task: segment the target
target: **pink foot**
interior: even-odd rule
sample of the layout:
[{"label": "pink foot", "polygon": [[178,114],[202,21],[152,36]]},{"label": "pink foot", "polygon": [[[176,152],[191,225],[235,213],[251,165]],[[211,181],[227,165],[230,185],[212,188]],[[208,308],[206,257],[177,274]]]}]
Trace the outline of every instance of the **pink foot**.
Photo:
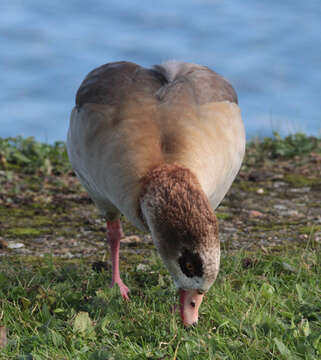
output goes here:
[{"label": "pink foot", "polygon": [[128,294],[129,290],[127,286],[123,282],[120,277],[119,268],[119,256],[120,240],[123,235],[122,228],[121,229],[120,219],[110,222],[107,221],[107,235],[109,242],[111,250],[112,264],[112,282],[110,287],[113,287],[114,283],[118,284],[123,300],[129,301],[129,297]]},{"label": "pink foot", "polygon": [[128,295],[129,289],[122,281],[120,278],[118,281],[112,282],[113,283],[109,286],[112,288],[116,282],[119,287],[121,294],[122,298],[127,301],[129,301],[130,300]]}]

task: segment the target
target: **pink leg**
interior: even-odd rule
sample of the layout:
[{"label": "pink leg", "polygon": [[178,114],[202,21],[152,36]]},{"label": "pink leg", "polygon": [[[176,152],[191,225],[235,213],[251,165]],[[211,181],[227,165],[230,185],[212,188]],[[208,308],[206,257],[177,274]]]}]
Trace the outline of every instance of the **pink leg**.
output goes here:
[{"label": "pink leg", "polygon": [[129,290],[125,284],[121,281],[119,270],[119,256],[120,240],[123,235],[121,224],[119,219],[109,222],[107,220],[107,237],[110,245],[112,261],[112,279],[111,288],[116,283],[119,287],[122,296],[124,300],[129,300],[128,294]]}]

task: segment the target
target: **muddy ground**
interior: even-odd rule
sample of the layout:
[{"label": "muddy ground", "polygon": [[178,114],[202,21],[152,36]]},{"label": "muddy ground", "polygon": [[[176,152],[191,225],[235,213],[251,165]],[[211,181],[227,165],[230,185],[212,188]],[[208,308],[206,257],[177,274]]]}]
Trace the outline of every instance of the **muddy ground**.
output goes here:
[{"label": "muddy ground", "polygon": [[[265,159],[253,147],[247,150],[246,159],[235,182],[216,212],[220,226],[220,237],[223,251],[231,251],[241,249],[250,250],[261,249],[266,252],[286,246],[314,246],[321,242],[321,153],[314,152],[290,158]],[[0,256],[16,255],[42,256],[46,254],[67,258],[82,257],[93,257],[101,260],[106,257],[107,251],[105,236],[105,222],[98,214],[93,204],[71,171],[64,174],[58,174],[38,172],[28,174],[21,169],[9,169],[3,168],[0,172]],[[124,262],[127,254],[148,257],[154,249],[150,235],[140,232],[123,219],[125,238],[122,245],[121,256]]]}]

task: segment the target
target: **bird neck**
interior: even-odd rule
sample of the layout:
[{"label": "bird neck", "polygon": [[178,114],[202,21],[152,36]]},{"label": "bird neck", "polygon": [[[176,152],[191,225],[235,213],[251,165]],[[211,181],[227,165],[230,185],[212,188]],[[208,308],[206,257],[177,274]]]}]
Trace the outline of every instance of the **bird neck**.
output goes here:
[{"label": "bird neck", "polygon": [[181,244],[188,241],[192,247],[196,246],[200,238],[207,238],[210,233],[217,233],[217,224],[215,215],[206,196],[201,187],[195,175],[188,169],[175,164],[163,164],[150,170],[142,180],[142,188],[140,196],[140,204],[142,216],[153,236],[156,232],[158,238],[165,239],[164,241],[174,241]]}]

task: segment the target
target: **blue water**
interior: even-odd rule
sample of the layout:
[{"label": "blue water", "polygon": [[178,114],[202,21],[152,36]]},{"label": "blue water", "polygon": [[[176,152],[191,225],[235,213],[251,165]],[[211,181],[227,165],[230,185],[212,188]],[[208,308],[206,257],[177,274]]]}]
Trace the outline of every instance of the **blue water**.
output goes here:
[{"label": "blue water", "polygon": [[303,131],[309,134],[320,135],[321,129],[321,0],[235,0],[231,1],[211,0],[165,0],[159,1],[135,0],[56,0],[51,2],[40,0],[1,0],[0,8],[0,136],[33,136],[42,141],[51,142],[65,139],[70,111],[74,103],[74,95],[84,76],[93,68],[107,62],[119,60],[131,60],[147,67],[171,59],[183,60],[207,65],[228,78],[237,90],[248,137],[268,135],[275,130],[284,135],[292,132]]}]

